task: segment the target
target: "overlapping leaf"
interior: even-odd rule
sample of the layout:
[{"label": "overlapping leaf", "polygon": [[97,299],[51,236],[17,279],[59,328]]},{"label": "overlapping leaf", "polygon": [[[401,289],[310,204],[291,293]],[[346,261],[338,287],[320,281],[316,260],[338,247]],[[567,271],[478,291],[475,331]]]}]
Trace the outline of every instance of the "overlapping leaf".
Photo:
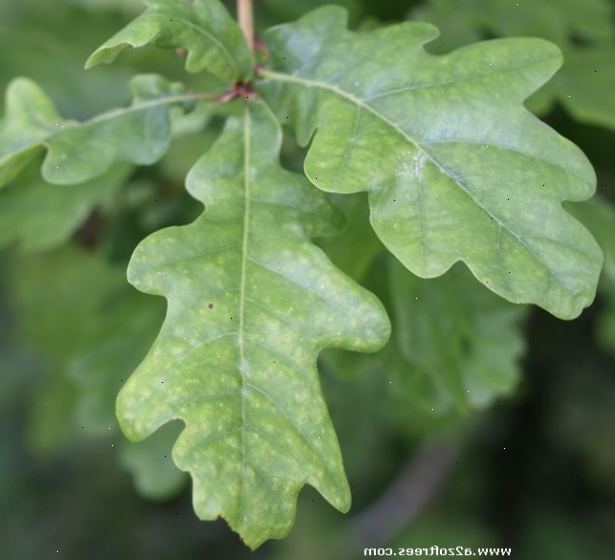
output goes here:
[{"label": "overlapping leaf", "polygon": [[399,263],[391,261],[390,268],[391,295],[397,347],[406,366],[406,376],[415,378],[419,384],[429,387],[432,398],[415,399],[414,405],[433,412],[434,416],[486,407],[498,397],[510,394],[516,386],[520,377],[519,361],[524,348],[519,319],[525,314],[523,308],[505,302],[474,282],[466,271],[457,266],[441,278],[427,281],[409,274]]},{"label": "overlapping leaf", "polygon": [[109,111],[82,123],[64,120],[59,116],[52,103],[35,83],[23,77],[12,82],[7,89],[5,117],[0,123],[0,187],[4,186],[18,174],[38,154],[46,149],[47,154],[42,167],[42,175],[46,181],[65,185],[82,183],[102,176],[115,162],[128,162],[143,165],[149,165],[157,161],[168,148],[171,135],[171,109],[198,99],[199,95],[186,94],[182,86],[155,75],[143,75],[133,78],[131,85],[134,101],[130,107]]},{"label": "overlapping leaf", "polygon": [[349,33],[344,10],[331,7],[315,11],[294,24],[274,28],[266,37],[272,53],[272,70],[263,70],[261,90],[275,107],[281,120],[295,125],[300,143],[306,144],[316,131],[304,168],[312,182],[325,191],[345,193],[369,191],[372,223],[381,240],[410,270],[423,277],[437,277],[462,259],[483,284],[513,302],[538,304],[561,318],[574,318],[593,300],[603,257],[591,235],[561,207],[562,200],[581,201],[591,196],[595,188],[595,174],[580,150],[524,110],[523,100],[545,82],[562,63],[557,47],[538,39],[499,40],[476,44],[439,57],[427,53],[422,46],[437,36],[437,30],[429,24],[409,23],[365,33]]},{"label": "overlapping leaf", "polygon": [[613,64],[615,57],[615,44],[582,48],[568,48],[564,50],[566,63],[561,72],[556,76],[553,84],[557,101],[561,103],[575,119],[587,123],[605,127],[615,130],[615,96],[610,94],[615,88],[615,68]]},{"label": "overlapping leaf", "polygon": [[592,233],[600,245],[604,253],[604,276],[611,282],[615,284],[615,207],[605,199],[597,197],[583,204],[575,205],[570,205],[570,210]]},{"label": "overlapping leaf", "polygon": [[55,452],[74,438],[76,424],[73,410],[78,397],[75,386],[66,375],[67,366],[77,350],[87,345],[96,331],[99,318],[100,300],[92,294],[120,289],[122,275],[110,271],[101,260],[91,257],[83,251],[68,248],[64,250],[43,255],[20,257],[10,267],[11,279],[10,301],[19,319],[18,330],[28,346],[40,357],[44,371],[42,376],[30,384],[32,397],[28,410],[28,438],[34,451],[47,455]]},{"label": "overlapping leaf", "polygon": [[371,228],[367,227],[369,220],[369,210],[367,199],[364,195],[338,197],[336,204],[346,215],[346,224],[343,232],[339,235],[322,239],[320,245],[335,265],[359,283],[363,283],[364,278],[372,266],[374,261],[384,250],[383,246]]},{"label": "overlapping leaf", "polygon": [[510,395],[518,385],[521,375],[520,361],[524,348],[521,319],[526,315],[526,308],[505,302],[474,281],[469,273],[458,265],[438,279],[424,280],[412,275],[390,256],[374,262],[367,279],[367,286],[388,303],[393,327],[393,336],[384,350],[372,356],[358,356],[343,352],[328,352],[323,355],[324,370],[333,373],[347,384],[366,384],[382,408],[382,413],[400,430],[415,437],[422,437],[439,428],[462,427],[461,421],[472,419],[471,413],[485,409],[498,399]]},{"label": "overlapping leaf", "polygon": [[412,17],[426,20],[442,26],[442,30],[446,32],[438,42],[438,49],[451,49],[482,39],[486,30],[506,36],[533,36],[544,37],[556,42],[567,43],[572,35],[587,41],[602,43],[610,41],[615,38],[611,22],[612,8],[608,0],[587,0],[580,2],[573,0],[493,0],[467,0],[461,9],[458,0],[429,0],[412,11]]},{"label": "overlapping leaf", "polygon": [[325,5],[334,3],[348,9],[352,19],[355,20],[361,15],[364,10],[364,6],[362,6],[360,0],[338,0],[335,2],[324,0],[295,0],[291,3],[286,0],[264,0],[258,10],[258,15],[263,19],[263,12],[267,22],[272,25],[295,20],[310,11]]},{"label": "overlapping leaf", "polygon": [[120,448],[119,459],[124,468],[132,474],[137,492],[142,496],[151,500],[164,500],[176,495],[186,484],[186,474],[178,470],[173,461],[170,451],[180,432],[179,426],[171,424],[162,428],[153,436],[140,443],[132,443],[124,442]]},{"label": "overlapping leaf", "polygon": [[145,12],[104,44],[88,59],[86,67],[91,67],[97,64],[112,62],[122,50],[128,47],[138,48],[152,43],[163,48],[181,48],[187,50],[186,68],[189,72],[196,73],[205,70],[227,82],[228,85],[251,76],[253,67],[253,58],[241,30],[219,0],[195,0],[191,2],[172,0],[146,0],[147,8]]},{"label": "overlapping leaf", "polygon": [[[509,392],[516,382],[521,344],[516,326],[522,312],[486,292],[454,263],[464,261],[479,280],[511,301],[537,303],[560,317],[574,317],[592,300],[602,256],[591,236],[561,206],[562,200],[579,201],[591,196],[596,178],[580,151],[535,119],[522,104],[558,68],[562,57],[552,45],[538,40],[493,41],[439,56],[428,55],[423,46],[437,35],[432,27],[415,23],[358,35],[347,31],[343,11],[329,7],[269,33],[273,70],[263,70],[260,90],[282,118],[295,126],[302,145],[314,139],[305,165],[309,179],[323,190],[337,193],[368,192],[373,226],[383,242],[407,267],[425,277],[446,276],[429,284],[408,274],[399,264],[392,265],[390,289],[399,334],[378,363],[403,406],[431,406],[428,417],[480,407]],[[337,509],[347,510],[350,498],[338,445],[317,378],[316,359],[322,347],[339,347],[370,352],[383,345],[390,327],[379,301],[337,270],[310,240],[335,231],[340,218],[322,194],[278,164],[282,132],[266,105],[259,101],[237,106],[220,139],[189,173],[188,189],[207,209],[192,225],[159,231],[137,249],[129,270],[130,279],[141,291],[166,297],[169,310],[162,330],[149,354],[121,392],[116,409],[124,431],[134,441],[157,435],[122,455],[144,492],[168,494],[182,482],[165,449],[180,433],[174,419],[185,423],[173,453],[175,463],[193,476],[195,512],[204,520],[223,516],[252,548],[269,538],[285,536],[292,525],[298,492],[306,482],[316,487]],[[42,178],[83,189],[82,198],[70,198],[66,219],[50,235],[65,239],[87,207],[103,199],[97,188],[114,173],[116,162],[151,164],[167,150],[171,132],[170,110],[202,97],[155,76],[141,76],[133,84],[135,103],[82,123],[63,121],[47,97],[31,81],[19,79],[8,88],[6,118],[0,125],[0,186],[11,181],[46,148]],[[109,279],[104,299],[71,306],[77,315],[50,355],[69,375],[81,415],[91,432],[112,431],[111,400],[120,372],[144,354],[158,313],[120,294],[118,275],[96,265],[86,270],[72,269],[53,299],[63,310],[77,283],[87,283],[87,292]],[[238,26],[218,0],[147,0],[147,11],[96,51],[87,65],[112,61],[124,48],[150,45],[187,50],[187,71],[212,73],[228,85],[252,78],[254,59]],[[4,193],[5,209],[15,221],[33,200],[47,196],[39,186],[15,183]],[[329,246],[332,254],[352,276],[361,277],[380,252],[380,243],[368,236],[355,263]],[[63,408],[67,378],[48,387],[60,397],[46,401]],[[35,232],[25,219],[14,235],[31,244]],[[55,328],[54,305],[36,328]],[[574,31],[593,27],[580,16]],[[362,222],[353,222],[350,232],[360,232]]]},{"label": "overlapping leaf", "polygon": [[575,216],[585,224],[596,238],[603,250],[605,257],[604,271],[600,286],[600,292],[605,304],[599,315],[597,331],[598,338],[603,347],[610,351],[615,353],[615,207],[605,199],[598,198],[581,205],[576,205],[572,210]]},{"label": "overlapping leaf", "polygon": [[50,186],[41,179],[37,161],[16,181],[0,192],[0,248],[16,243],[25,251],[39,251],[54,248],[66,242],[78,227],[82,225],[90,212],[95,207],[108,205],[125,181],[131,170],[129,166],[116,166],[100,177],[82,184],[58,187]]},{"label": "overlapping leaf", "polygon": [[4,120],[0,122],[0,186],[3,186],[13,179],[31,160],[39,149],[42,141],[56,132],[61,119],[52,103],[40,88],[30,81],[25,79],[19,79],[12,82],[6,91],[5,112]]},{"label": "overlapping leaf", "polygon": [[242,115],[230,119],[219,141],[193,168],[186,183],[191,194],[206,205],[207,212],[190,226],[163,230],[152,235],[136,251],[129,269],[129,278],[140,290],[168,298],[167,320],[149,355],[118,395],[118,417],[125,433],[133,440],[141,440],[172,419],[182,419],[186,426],[173,451],[175,464],[192,474],[195,511],[202,520],[223,516],[249,546],[256,547],[266,539],[285,536],[292,525],[298,492],[305,482],[317,488],[337,509],[348,510],[350,497],[336,437],[320,390],[316,368],[318,350],[330,346],[366,351],[377,350],[388,338],[389,323],[378,300],[335,269],[309,238],[333,232],[339,215],[303,178],[283,170],[278,163],[282,132],[266,106],[258,102],[247,104]]}]

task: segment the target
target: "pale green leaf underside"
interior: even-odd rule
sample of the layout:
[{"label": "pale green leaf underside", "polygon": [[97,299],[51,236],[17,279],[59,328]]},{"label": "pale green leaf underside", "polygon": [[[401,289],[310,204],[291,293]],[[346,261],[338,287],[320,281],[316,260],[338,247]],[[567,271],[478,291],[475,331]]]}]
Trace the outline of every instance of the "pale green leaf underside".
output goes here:
[{"label": "pale green leaf underside", "polygon": [[348,32],[344,10],[331,7],[315,11],[293,24],[276,27],[265,36],[271,50],[274,70],[264,70],[261,90],[275,108],[281,120],[295,125],[300,142],[307,143],[316,131],[304,168],[311,181],[326,192],[369,192],[372,225],[383,243],[415,274],[428,278],[440,276],[457,261],[464,261],[476,277],[496,293],[515,303],[534,303],[563,318],[575,318],[593,299],[602,261],[601,253],[592,236],[560,206],[563,200],[578,201],[589,198],[595,190],[594,170],[579,149],[527,112],[522,101],[545,82],[562,63],[558,48],[539,39],[511,39],[482,42],[439,57],[427,53],[422,46],[437,36],[437,30],[429,24],[409,23],[365,33]]},{"label": "pale green leaf underside", "polygon": [[147,10],[94,52],[86,63],[86,69],[101,63],[110,63],[127,47],[139,48],[152,43],[163,48],[182,48],[187,50],[186,68],[189,72],[196,73],[205,70],[226,81],[229,85],[243,78],[250,78],[253,66],[253,57],[248,47],[242,32],[225,8],[218,0],[196,0],[190,3],[176,0],[146,0]]},{"label": "pale green leaf underside", "polygon": [[169,82],[157,75],[142,75],[134,78],[130,84],[134,99],[130,107],[112,110],[81,123],[61,119],[52,103],[40,88],[29,79],[20,78],[12,82],[7,89],[5,115],[0,124],[0,188],[16,177],[29,162],[46,149],[47,153],[42,166],[42,176],[48,182],[67,185],[79,184],[101,176],[116,162],[128,162],[140,165],[154,164],[168,149],[171,137],[171,109],[197,99],[198,95],[185,94],[183,86]]},{"label": "pale green leaf underside", "polygon": [[231,117],[219,141],[192,169],[187,181],[188,189],[208,210],[192,225],[158,231],[138,247],[129,268],[129,280],[143,292],[165,296],[168,301],[167,321],[148,356],[119,394],[117,412],[124,432],[133,440],[141,440],[172,419],[182,419],[186,426],[173,451],[175,463],[194,477],[194,508],[201,519],[224,517],[250,547],[256,547],[266,539],[286,536],[293,522],[298,491],[307,483],[317,488],[336,508],[347,510],[351,499],[335,434],[320,390],[315,358],[323,347],[341,347],[362,351],[376,351],[387,339],[390,325],[379,300],[338,271],[308,238],[333,233],[340,218],[324,197],[301,177],[283,170],[278,162],[282,133],[270,111],[262,103],[249,103],[240,117]]}]

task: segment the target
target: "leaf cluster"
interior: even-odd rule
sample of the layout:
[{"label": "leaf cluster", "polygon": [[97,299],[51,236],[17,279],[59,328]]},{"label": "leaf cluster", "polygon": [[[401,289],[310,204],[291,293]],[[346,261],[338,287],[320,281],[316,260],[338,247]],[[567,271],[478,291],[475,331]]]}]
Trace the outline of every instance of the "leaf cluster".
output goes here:
[{"label": "leaf cluster", "polygon": [[[524,304],[534,304],[563,319],[575,319],[594,299],[605,255],[604,294],[614,294],[613,210],[603,199],[579,206],[596,191],[596,173],[582,151],[533,115],[524,104],[562,65],[562,51],[545,39],[505,38],[449,49],[479,38],[483,29],[506,35],[515,32],[514,19],[500,17],[501,3],[475,3],[439,55],[430,46],[439,33],[432,24],[410,22],[358,32],[349,31],[345,9],[326,6],[262,34],[263,49],[253,53],[237,23],[219,0],[147,0],[147,9],[90,55],[86,67],[112,62],[128,49],[154,45],[183,57],[187,76],[144,74],[131,78],[131,103],[81,120],[66,117],[33,80],[18,77],[8,85],[0,128],[0,244],[28,251],[56,251],[16,259],[16,298],[28,336],[48,358],[53,373],[42,403],[34,406],[33,423],[55,432],[39,436],[42,443],[64,438],[70,426],[44,426],[49,410],[75,409],[77,423],[98,434],[113,425],[113,399],[121,383],[116,412],[123,433],[137,445],[122,447],[123,459],[145,494],[162,497],[183,484],[175,465],[192,476],[194,509],[201,519],[224,517],[250,548],[287,535],[294,521],[297,495],[305,483],[314,486],[334,507],[346,512],[351,500],[339,445],[320,386],[316,360],[325,348],[378,353],[368,357],[328,352],[321,355],[322,369],[338,376],[362,369],[387,375],[393,420],[413,433],[438,430],[512,392],[519,381]],[[609,56],[610,28],[599,25],[604,9],[599,1],[588,3],[580,19],[552,18],[552,1],[519,8],[536,18],[538,34],[558,43],[570,61],[542,99],[560,99],[591,57]],[[186,190],[192,200],[166,195],[137,167],[156,165],[174,179],[187,171]],[[610,127],[610,100],[581,99],[568,107],[578,117]],[[167,299],[164,317],[156,301],[126,287],[121,269],[107,261],[131,252],[127,280],[140,291]],[[446,24],[452,3],[434,1],[424,16]],[[599,45],[579,53],[572,39],[576,33]],[[603,320],[606,344],[612,339],[614,311]],[[109,221],[101,244],[99,214]],[[75,332],[53,329],[58,317]],[[289,171],[288,154],[304,163]],[[43,293],[33,283],[42,276],[47,282]],[[82,246],[57,249],[72,239]],[[156,211],[142,212],[154,197]],[[87,252],[102,249],[108,260]],[[489,26],[505,20],[505,30]]]}]

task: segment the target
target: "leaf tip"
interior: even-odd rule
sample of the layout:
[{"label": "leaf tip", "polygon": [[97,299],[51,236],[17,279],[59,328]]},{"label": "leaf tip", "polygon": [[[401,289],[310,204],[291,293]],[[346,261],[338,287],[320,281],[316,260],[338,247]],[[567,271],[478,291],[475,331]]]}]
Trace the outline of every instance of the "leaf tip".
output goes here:
[{"label": "leaf tip", "polygon": [[88,57],[84,64],[84,70],[89,70],[99,65],[101,63],[100,62],[96,56],[97,52],[94,53]]},{"label": "leaf tip", "polygon": [[103,45],[92,53],[87,59],[84,65],[84,69],[88,70],[102,64],[111,64],[124,49],[131,45],[125,42],[111,46]]}]

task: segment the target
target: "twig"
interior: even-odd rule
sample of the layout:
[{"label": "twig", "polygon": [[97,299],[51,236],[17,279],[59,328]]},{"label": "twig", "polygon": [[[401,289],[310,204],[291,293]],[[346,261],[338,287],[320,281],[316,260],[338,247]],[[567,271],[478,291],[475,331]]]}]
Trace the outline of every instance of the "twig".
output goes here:
[{"label": "twig", "polygon": [[253,4],[252,0],[237,0],[237,11],[239,24],[247,40],[250,49],[254,51],[255,47],[254,16],[253,18]]},{"label": "twig", "polygon": [[460,452],[460,446],[451,444],[431,443],[424,446],[405,467],[379,500],[356,518],[351,531],[358,547],[371,546],[378,546],[389,542],[427,507],[439,492]]}]

